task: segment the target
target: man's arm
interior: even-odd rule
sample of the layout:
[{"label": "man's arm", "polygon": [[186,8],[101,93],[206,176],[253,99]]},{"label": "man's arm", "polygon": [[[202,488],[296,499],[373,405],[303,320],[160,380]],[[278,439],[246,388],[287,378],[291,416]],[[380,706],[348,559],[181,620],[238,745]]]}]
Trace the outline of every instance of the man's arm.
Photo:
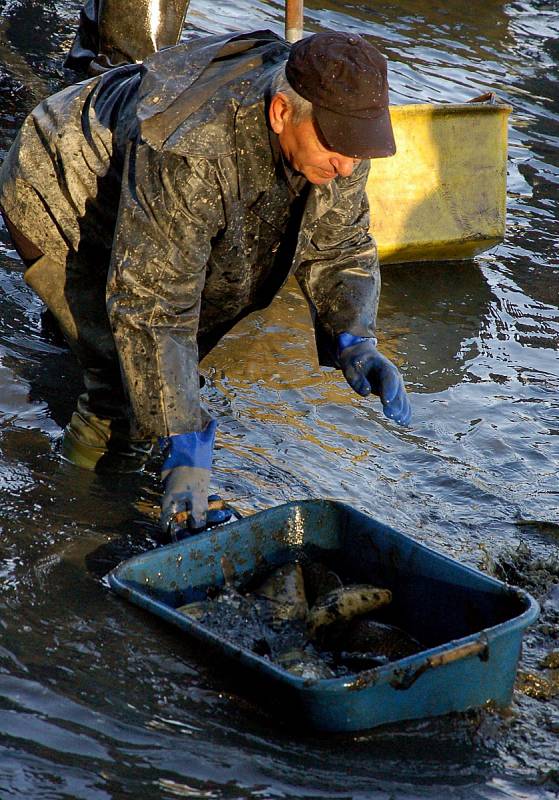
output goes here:
[{"label": "man's arm", "polygon": [[354,391],[363,396],[373,393],[380,397],[385,415],[401,424],[407,424],[411,418],[410,405],[399,370],[376,349],[375,326],[380,290],[380,273],[376,246],[369,232],[369,209],[365,188],[369,165],[362,161],[350,178],[338,180],[340,199],[335,208],[322,217],[304,259],[296,271],[296,276],[309,303],[314,323],[319,360],[323,366],[334,366],[341,369],[348,383]]},{"label": "man's arm", "polygon": [[197,336],[201,298],[212,239],[224,224],[222,194],[213,166],[205,159],[187,159],[155,151],[146,145],[131,146],[126,161],[108,285],[107,307],[120,359],[124,383],[139,433],[144,436],[166,436],[199,430],[203,427],[199,402],[199,388]]},{"label": "man's arm", "polygon": [[337,335],[345,331],[357,336],[374,337],[381,282],[376,244],[369,232],[369,206],[365,188],[369,167],[369,161],[362,161],[350,177],[336,180],[341,201],[322,217],[313,236],[309,247],[297,269],[295,275],[309,304],[315,328],[320,363],[324,366],[335,366],[333,355]]},{"label": "man's arm", "polygon": [[[200,409],[197,336],[202,295],[212,240],[224,223],[222,194],[214,167],[205,159],[187,159],[154,151],[148,145],[130,146],[125,166],[108,289],[107,306],[120,359],[123,376],[139,435],[158,437],[164,458],[161,475],[164,487],[160,520],[163,529],[176,536],[176,518],[186,512],[187,520],[179,527],[197,531],[205,527],[216,422],[203,415]],[[221,511],[214,523],[227,518],[228,513]]]}]

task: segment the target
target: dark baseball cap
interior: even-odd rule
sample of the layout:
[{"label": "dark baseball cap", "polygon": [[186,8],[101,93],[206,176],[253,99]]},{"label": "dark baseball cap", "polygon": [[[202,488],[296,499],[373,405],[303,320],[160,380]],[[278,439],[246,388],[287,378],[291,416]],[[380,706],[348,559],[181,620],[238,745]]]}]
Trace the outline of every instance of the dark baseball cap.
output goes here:
[{"label": "dark baseball cap", "polygon": [[396,149],[388,106],[387,61],[378,49],[357,34],[338,32],[323,32],[302,39],[292,45],[285,69],[288,82],[297,93],[312,103],[314,118],[324,143],[332,150],[355,158],[378,158],[394,155]]}]

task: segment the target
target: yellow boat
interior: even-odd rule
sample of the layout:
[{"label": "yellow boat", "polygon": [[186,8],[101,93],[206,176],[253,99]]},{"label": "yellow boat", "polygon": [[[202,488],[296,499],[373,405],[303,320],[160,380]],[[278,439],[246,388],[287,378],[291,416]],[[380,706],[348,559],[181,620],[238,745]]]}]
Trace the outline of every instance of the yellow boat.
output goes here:
[{"label": "yellow boat", "polygon": [[390,110],[397,148],[396,156],[372,161],[367,190],[371,207],[371,229],[376,239],[381,263],[469,259],[503,241],[505,231],[507,144],[507,123],[511,108],[491,93],[462,104],[420,104],[391,106]]}]

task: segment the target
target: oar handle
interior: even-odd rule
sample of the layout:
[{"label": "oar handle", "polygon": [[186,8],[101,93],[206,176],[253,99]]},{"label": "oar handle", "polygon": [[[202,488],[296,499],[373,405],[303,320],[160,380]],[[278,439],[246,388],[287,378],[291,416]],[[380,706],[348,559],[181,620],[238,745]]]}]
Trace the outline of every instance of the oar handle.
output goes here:
[{"label": "oar handle", "polygon": [[[176,512],[169,521],[167,531],[171,541],[175,542],[192,535],[195,531],[189,532],[187,528],[189,518],[191,513],[189,509],[184,511]],[[208,503],[208,511],[217,510],[229,510],[234,518],[238,520],[242,519],[242,514],[235,508],[226,501],[221,499],[211,499]],[[215,527],[219,527],[219,525],[208,525],[204,530],[209,530]]]},{"label": "oar handle", "polygon": [[303,37],[303,14],[304,4],[303,0],[286,0],[285,21],[285,37],[288,42],[293,43],[297,41]]},{"label": "oar handle", "polygon": [[[208,511],[229,509],[237,519],[241,518],[241,514],[224,500],[220,498],[219,500],[209,500],[208,505]],[[179,525],[185,526],[190,516],[190,510],[176,512],[173,516],[173,520]]]}]

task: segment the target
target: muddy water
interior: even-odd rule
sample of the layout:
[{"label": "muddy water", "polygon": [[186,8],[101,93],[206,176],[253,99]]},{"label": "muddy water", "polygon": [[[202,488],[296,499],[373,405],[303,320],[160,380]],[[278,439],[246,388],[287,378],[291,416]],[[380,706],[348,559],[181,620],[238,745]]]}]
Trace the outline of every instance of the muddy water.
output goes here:
[{"label": "muddy water", "polygon": [[[156,544],[156,529],[144,512],[157,503],[156,464],[145,475],[106,481],[63,464],[56,450],[79,388],[79,375],[67,351],[41,327],[40,305],[25,287],[4,230],[0,230],[0,626],[0,797],[51,798],[379,798],[552,798],[559,788],[559,687],[557,663],[559,609],[558,406],[559,273],[557,203],[559,179],[559,11],[553,2],[480,0],[434,4],[420,0],[370,3],[307,2],[307,32],[330,27],[364,32],[390,56],[393,102],[463,101],[492,89],[514,106],[510,127],[508,229],[507,242],[471,263],[385,267],[379,331],[382,348],[398,362],[412,391],[414,422],[402,431],[383,418],[377,403],[353,397],[336,374],[318,371],[306,308],[295,287],[289,285],[270,309],[246,321],[206,360],[206,402],[221,424],[214,485],[246,513],[294,498],[338,497],[451,555],[527,587],[542,601],[542,617],[526,636],[518,688],[508,713],[483,712],[403,725],[354,736],[314,737],[283,729],[247,700],[195,646],[110,594],[103,577],[118,560]],[[76,2],[2,0],[0,26],[0,149],[6,150],[23,116],[41,96],[71,79],[60,67],[78,11]],[[280,3],[193,0],[184,34],[250,27],[282,28]]]}]

